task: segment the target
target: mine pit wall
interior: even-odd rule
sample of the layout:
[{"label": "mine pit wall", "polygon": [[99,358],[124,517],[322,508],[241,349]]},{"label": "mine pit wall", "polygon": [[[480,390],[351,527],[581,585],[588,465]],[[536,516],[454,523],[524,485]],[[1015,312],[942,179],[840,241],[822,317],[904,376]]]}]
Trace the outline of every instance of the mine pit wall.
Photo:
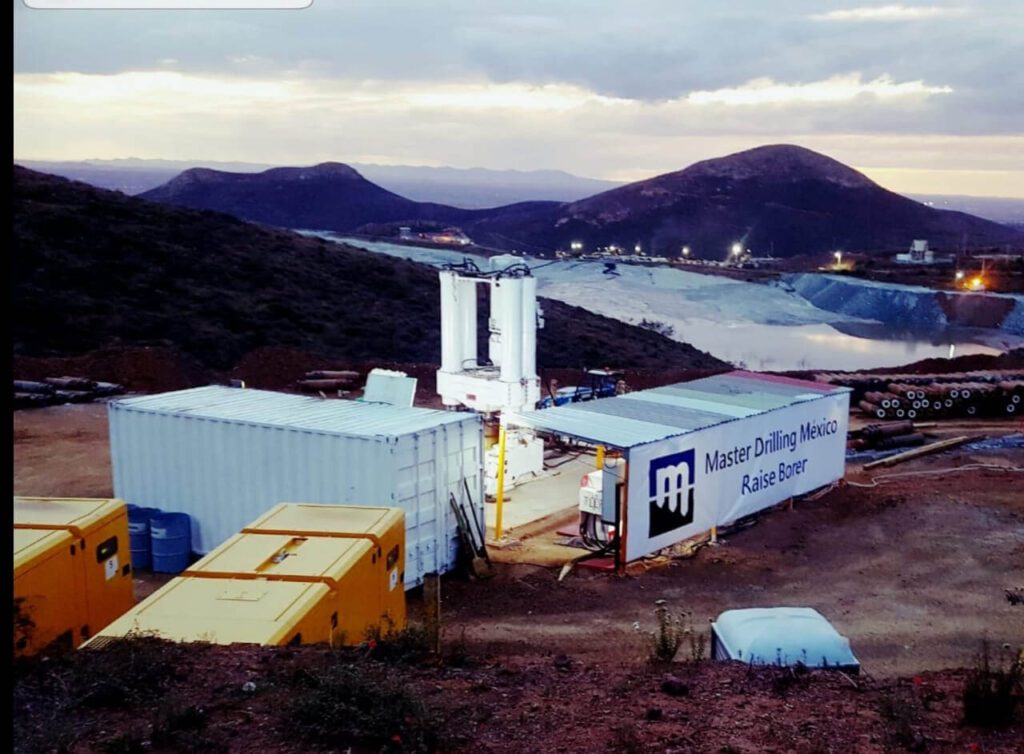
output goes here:
[{"label": "mine pit wall", "polygon": [[1024,335],[1024,296],[1013,294],[970,293],[936,291],[918,287],[882,284],[821,274],[795,274],[784,278],[796,292],[818,308],[841,314],[880,321],[887,324],[903,326],[913,322],[915,326],[939,328],[952,325],[966,327],[991,328],[1018,335]]}]

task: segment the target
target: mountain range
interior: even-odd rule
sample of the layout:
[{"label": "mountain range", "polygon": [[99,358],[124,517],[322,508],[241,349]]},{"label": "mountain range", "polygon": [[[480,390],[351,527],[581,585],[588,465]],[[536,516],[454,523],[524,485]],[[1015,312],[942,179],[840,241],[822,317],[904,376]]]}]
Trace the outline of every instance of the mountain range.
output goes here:
[{"label": "mountain range", "polygon": [[622,186],[571,203],[530,202],[472,211],[436,203],[415,202],[375,185],[349,166],[330,162],[310,168],[277,168],[258,173],[233,173],[200,168],[188,170],[162,186],[141,194],[147,199],[182,206],[223,211],[251,221],[291,228],[352,232],[371,225],[430,222],[459,225],[481,245],[543,254],[581,243],[586,251],[609,246],[631,249],[638,246],[648,255],[678,256],[684,245],[698,258],[724,258],[736,242],[758,255],[788,256],[840,249],[851,251],[905,250],[913,239],[924,238],[939,250],[1022,244],[1024,232],[963,213],[935,209],[882,188],[862,174],[826,156],[794,145],[770,145],[695,164],[683,170]]},{"label": "mountain range", "polygon": [[[214,369],[228,368],[255,351],[270,347],[292,348],[331,359],[437,363],[440,354],[439,285],[436,271],[423,265],[243,221],[224,213],[171,207],[15,166],[13,177],[14,237],[14,353],[23,356],[70,356],[118,346],[171,347]],[[538,362],[546,367],[581,367],[607,364],[637,367],[721,368],[724,363],[684,343],[556,301],[544,299],[545,325],[538,338]],[[334,179],[353,180],[350,169],[331,168],[323,172]]]},{"label": "mountain range", "polygon": [[[479,209],[536,200],[565,202],[579,199],[616,187],[622,183],[578,176],[560,170],[503,170],[433,166],[386,165],[349,162],[362,176],[388,190],[415,201],[442,203],[466,209]],[[22,160],[16,161],[25,167],[133,195],[142,193],[166,183],[184,171],[195,167],[240,173],[255,173],[282,166],[239,162],[158,160],[126,158],[122,159],[68,161]]]},{"label": "mountain range", "polygon": [[[440,203],[467,209],[477,209],[537,200],[544,201],[573,202],[624,185],[620,182],[582,177],[558,170],[503,170],[438,166],[385,165],[351,162],[346,164],[356,169],[362,176],[388,190],[415,201]],[[158,187],[191,167],[202,167],[231,172],[254,173],[280,166],[241,162],[171,160],[124,158],[70,161],[18,160],[25,167],[133,195]],[[903,193],[909,198],[934,208],[965,212],[991,221],[1024,229],[1024,199],[954,195]]]}]

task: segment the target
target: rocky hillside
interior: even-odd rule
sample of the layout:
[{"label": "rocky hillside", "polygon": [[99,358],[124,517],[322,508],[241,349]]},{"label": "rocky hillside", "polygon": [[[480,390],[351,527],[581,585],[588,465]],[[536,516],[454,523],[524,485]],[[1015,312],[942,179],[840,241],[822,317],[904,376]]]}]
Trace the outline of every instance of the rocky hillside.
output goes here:
[{"label": "rocky hillside", "polygon": [[1024,235],[1020,231],[959,212],[937,210],[884,189],[860,173],[828,157],[794,145],[770,145],[695,164],[683,170],[641,181],[558,207],[546,207],[526,218],[493,218],[480,222],[473,235],[478,239],[513,237],[537,246],[567,249],[572,241],[582,241],[588,250],[613,244],[630,250],[638,243],[647,254],[678,256],[683,245],[688,245],[695,256],[724,260],[733,244],[740,241],[756,255],[788,256],[834,250],[906,250],[914,238],[927,238],[932,247],[953,250],[961,246],[1024,245]]},{"label": "rocky hillside", "polygon": [[142,198],[177,206],[222,211],[242,219],[280,227],[348,232],[370,224],[436,222],[467,226],[484,219],[517,216],[524,208],[533,211],[557,204],[552,202],[531,202],[488,210],[470,210],[434,203],[413,201],[387,190],[368,180],[350,166],[338,163],[323,163],[312,167],[300,168],[275,168],[257,173],[239,173],[203,168],[190,168],[163,185],[140,194]]},{"label": "rocky hillside", "polygon": [[[438,278],[429,267],[282,231],[256,226],[221,213],[176,208],[99,189],[14,166],[14,353],[23,356],[68,356],[106,348],[149,346],[174,348],[208,367],[227,368],[257,349],[279,345],[334,359],[437,363],[440,355]],[[657,334],[552,301],[544,301],[547,326],[540,334],[537,356],[542,367],[577,367],[609,364],[626,367],[711,368],[723,365],[715,358]],[[350,180],[343,171],[331,170],[331,174]]]},{"label": "rocky hillside", "polygon": [[734,243],[741,242],[756,255],[787,256],[844,251],[906,250],[915,238],[927,238],[933,248],[952,250],[962,247],[1024,246],[1024,232],[960,212],[935,209],[884,189],[860,173],[824,155],[794,145],[769,145],[692,165],[686,169],[615,188],[572,203],[526,202],[489,209],[473,210],[413,201],[376,185],[345,164],[327,163],[308,168],[275,168],[259,173],[235,173],[201,168],[189,169],[164,185],[142,194],[144,198],[181,206],[222,211],[243,219],[281,227],[350,232],[366,226],[428,222],[459,225],[480,245],[544,255],[580,240],[588,250],[613,245],[630,250],[638,243],[647,254],[677,256],[685,244],[694,256],[723,260]]}]

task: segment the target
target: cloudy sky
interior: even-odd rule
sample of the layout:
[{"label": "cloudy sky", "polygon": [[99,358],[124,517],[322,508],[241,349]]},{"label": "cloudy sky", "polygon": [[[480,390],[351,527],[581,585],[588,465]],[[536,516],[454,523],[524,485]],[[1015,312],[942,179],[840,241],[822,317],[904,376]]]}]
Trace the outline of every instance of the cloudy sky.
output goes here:
[{"label": "cloudy sky", "polygon": [[16,1],[14,13],[14,154],[20,159],[155,158],[311,164],[322,160],[525,169],[555,168],[593,177],[630,180],[679,169],[695,161],[767,143],[798,143],[851,164],[888,187],[898,191],[1024,197],[1024,0],[936,0],[870,3],[851,0],[320,0],[302,10],[38,10]]}]

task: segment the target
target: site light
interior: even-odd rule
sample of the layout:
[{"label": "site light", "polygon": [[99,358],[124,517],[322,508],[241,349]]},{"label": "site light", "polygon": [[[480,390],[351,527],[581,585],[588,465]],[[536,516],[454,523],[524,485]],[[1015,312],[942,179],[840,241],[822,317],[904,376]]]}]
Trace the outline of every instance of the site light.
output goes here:
[{"label": "site light", "polygon": [[955,278],[957,281],[961,281],[965,277],[965,273],[961,270],[957,270],[955,274]]},{"label": "site light", "polygon": [[640,245],[639,243],[635,245],[634,250],[635,254],[640,254],[642,250],[641,243]]},{"label": "site light", "polygon": [[690,253],[690,249],[687,245],[682,247],[682,255],[688,257]]},{"label": "site light", "polygon": [[583,247],[583,243],[579,241],[572,241],[571,244],[571,249],[574,251],[580,251]]},{"label": "site light", "polygon": [[841,263],[842,256],[842,252],[841,251],[837,251],[833,253],[836,260],[837,265]]},{"label": "site light", "polygon": [[738,241],[732,245],[731,249],[731,253],[736,256],[740,255],[742,251],[742,246]]}]

